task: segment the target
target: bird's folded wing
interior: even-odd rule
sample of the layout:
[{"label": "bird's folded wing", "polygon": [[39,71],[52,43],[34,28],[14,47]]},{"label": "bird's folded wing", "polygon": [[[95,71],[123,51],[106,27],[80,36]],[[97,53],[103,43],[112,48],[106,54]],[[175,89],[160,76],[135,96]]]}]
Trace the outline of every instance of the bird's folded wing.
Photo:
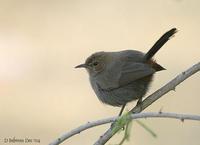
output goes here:
[{"label": "bird's folded wing", "polygon": [[136,62],[127,62],[127,63],[123,65],[121,69],[121,73],[119,77],[120,77],[119,80],[119,86],[122,86],[130,83],[134,81],[150,75],[154,73],[156,71],[147,64]]}]

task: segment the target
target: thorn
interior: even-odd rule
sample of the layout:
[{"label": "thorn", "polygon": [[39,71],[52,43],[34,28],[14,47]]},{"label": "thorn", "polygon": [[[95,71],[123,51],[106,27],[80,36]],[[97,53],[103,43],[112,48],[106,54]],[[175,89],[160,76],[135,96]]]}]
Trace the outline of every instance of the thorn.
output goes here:
[{"label": "thorn", "polygon": [[176,88],[175,87],[171,89],[173,90],[171,91],[175,91],[176,93]]},{"label": "thorn", "polygon": [[181,118],[181,122],[184,122],[184,118]]},{"label": "thorn", "polygon": [[163,107],[161,107],[159,111],[159,114],[161,114],[163,109]]}]

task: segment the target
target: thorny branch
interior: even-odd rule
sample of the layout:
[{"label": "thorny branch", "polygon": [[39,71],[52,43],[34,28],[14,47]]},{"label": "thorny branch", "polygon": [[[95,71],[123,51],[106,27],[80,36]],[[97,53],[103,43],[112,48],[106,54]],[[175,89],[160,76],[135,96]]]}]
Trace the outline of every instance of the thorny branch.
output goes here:
[{"label": "thorny branch", "polygon": [[[172,80],[155,92],[146,98],[140,105],[133,108],[130,112],[133,113],[131,117],[133,119],[143,118],[152,117],[159,117],[174,118],[182,120],[188,119],[193,120],[200,120],[200,116],[196,115],[179,114],[171,113],[139,113],[149,106],[154,102],[160,98],[165,94],[172,90],[175,90],[175,87],[188,78],[200,70],[200,62],[199,62],[188,69],[177,76]],[[116,120],[117,118],[118,117],[114,117],[110,118],[104,119],[97,121],[88,123],[81,126],[69,132],[64,134],[60,137],[51,143],[49,144],[52,145],[57,145],[61,143],[72,136],[81,132],[82,131],[95,126],[103,124],[112,122]],[[96,145],[104,145],[116,132],[120,130],[120,128],[114,132],[113,133],[112,128],[110,128],[93,144]]]}]

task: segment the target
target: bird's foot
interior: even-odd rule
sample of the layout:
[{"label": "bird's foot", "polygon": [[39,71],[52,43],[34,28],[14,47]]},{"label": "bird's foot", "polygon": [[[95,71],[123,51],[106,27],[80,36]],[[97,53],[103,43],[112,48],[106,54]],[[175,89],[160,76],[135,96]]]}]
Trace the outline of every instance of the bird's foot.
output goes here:
[{"label": "bird's foot", "polygon": [[111,124],[111,129],[115,131],[121,130],[119,129],[125,130],[125,127],[130,121],[131,120],[130,117],[131,114],[130,113],[126,113],[124,114],[117,119],[116,121]]},{"label": "bird's foot", "polygon": [[[112,123],[111,124],[110,128],[113,129],[115,127],[117,120]],[[120,129],[125,130],[125,127],[124,126]]]}]

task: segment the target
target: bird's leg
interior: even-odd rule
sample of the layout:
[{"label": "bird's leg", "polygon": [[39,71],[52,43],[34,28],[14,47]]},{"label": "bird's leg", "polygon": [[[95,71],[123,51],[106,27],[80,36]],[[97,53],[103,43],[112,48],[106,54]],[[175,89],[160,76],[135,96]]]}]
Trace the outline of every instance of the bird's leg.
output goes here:
[{"label": "bird's leg", "polygon": [[118,116],[122,116],[120,115],[122,114],[124,109],[126,105],[125,103],[122,107]]},{"label": "bird's leg", "polygon": [[[125,103],[122,107],[118,116],[120,117],[122,114],[126,105]],[[121,129],[124,130],[124,127]]]},{"label": "bird's leg", "polygon": [[136,107],[137,105],[140,109],[140,112],[142,110],[142,106],[141,105],[142,101],[142,97],[138,99],[140,100],[137,101]]},{"label": "bird's leg", "polygon": [[[127,104],[124,104],[121,109],[118,115],[119,118],[122,114],[126,105]],[[111,124],[111,129],[113,127],[116,121]],[[124,126],[122,129],[124,130]]]}]

